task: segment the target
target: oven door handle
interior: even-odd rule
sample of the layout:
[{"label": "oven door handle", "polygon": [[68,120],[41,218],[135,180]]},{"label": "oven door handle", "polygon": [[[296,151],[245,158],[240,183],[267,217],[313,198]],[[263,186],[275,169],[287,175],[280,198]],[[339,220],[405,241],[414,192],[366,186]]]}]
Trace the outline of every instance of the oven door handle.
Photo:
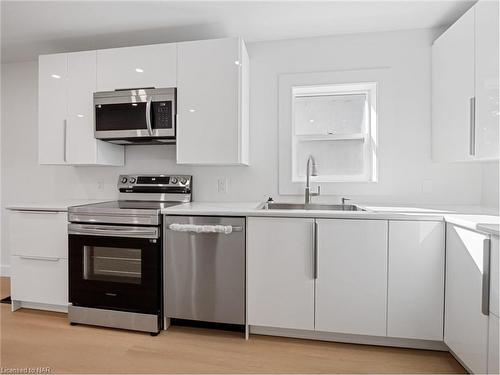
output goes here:
[{"label": "oven door handle", "polygon": [[140,238],[155,239],[159,239],[159,231],[157,227],[136,227],[120,226],[76,224],[71,223],[68,226],[68,234],[97,236],[120,237]]}]

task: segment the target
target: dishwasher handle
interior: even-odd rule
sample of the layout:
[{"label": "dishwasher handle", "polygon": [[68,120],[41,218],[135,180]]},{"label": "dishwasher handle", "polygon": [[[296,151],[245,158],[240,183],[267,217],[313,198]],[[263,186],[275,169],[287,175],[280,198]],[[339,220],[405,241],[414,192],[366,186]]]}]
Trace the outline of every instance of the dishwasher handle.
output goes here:
[{"label": "dishwasher handle", "polygon": [[221,225],[205,225],[187,224],[173,223],[168,226],[168,229],[174,231],[179,232],[202,233],[230,234],[233,232],[239,232],[243,231],[243,226]]}]

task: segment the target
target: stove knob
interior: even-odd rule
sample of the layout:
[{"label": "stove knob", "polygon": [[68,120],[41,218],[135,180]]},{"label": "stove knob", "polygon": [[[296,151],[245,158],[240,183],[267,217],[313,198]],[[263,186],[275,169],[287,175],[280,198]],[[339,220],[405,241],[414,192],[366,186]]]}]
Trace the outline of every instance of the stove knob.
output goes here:
[{"label": "stove knob", "polygon": [[172,177],[171,179],[171,183],[174,184],[176,184],[178,181],[176,177]]},{"label": "stove knob", "polygon": [[182,183],[180,184],[184,184],[182,185],[186,184],[187,181],[186,178],[181,178],[180,182]]},{"label": "stove knob", "polygon": [[121,180],[121,181],[123,184],[127,182],[128,181],[127,177],[123,177]]},{"label": "stove knob", "polygon": [[131,178],[129,182],[131,183],[135,183],[136,181],[136,179],[135,178]]}]

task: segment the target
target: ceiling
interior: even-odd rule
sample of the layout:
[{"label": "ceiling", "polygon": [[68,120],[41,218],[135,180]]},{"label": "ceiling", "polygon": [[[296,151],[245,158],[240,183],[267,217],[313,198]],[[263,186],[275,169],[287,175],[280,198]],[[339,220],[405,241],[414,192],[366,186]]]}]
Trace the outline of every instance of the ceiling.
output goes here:
[{"label": "ceiling", "polygon": [[130,45],[202,39],[231,36],[241,36],[249,42],[340,34],[440,27],[450,25],[474,4],[470,0],[370,1],[146,1],[1,1],[1,44],[2,62],[35,60],[38,54],[125,46]]}]

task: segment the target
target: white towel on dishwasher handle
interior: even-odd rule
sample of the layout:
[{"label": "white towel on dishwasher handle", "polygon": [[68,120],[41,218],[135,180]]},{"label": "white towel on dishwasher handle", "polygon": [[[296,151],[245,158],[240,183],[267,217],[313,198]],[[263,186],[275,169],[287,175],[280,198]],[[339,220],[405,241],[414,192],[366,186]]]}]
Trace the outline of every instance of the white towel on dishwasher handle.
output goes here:
[{"label": "white towel on dishwasher handle", "polygon": [[232,225],[206,225],[184,224],[174,223],[169,225],[169,229],[174,231],[183,232],[207,233],[219,233],[228,234],[232,233],[233,229]]}]

